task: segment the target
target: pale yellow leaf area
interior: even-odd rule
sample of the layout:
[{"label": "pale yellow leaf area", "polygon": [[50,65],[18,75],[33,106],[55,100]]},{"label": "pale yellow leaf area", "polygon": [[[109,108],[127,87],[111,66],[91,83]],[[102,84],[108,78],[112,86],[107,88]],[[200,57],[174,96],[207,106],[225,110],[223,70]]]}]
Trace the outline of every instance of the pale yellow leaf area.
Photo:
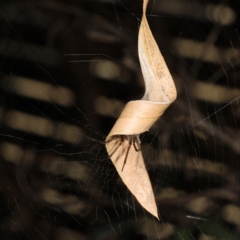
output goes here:
[{"label": "pale yellow leaf area", "polygon": [[146,16],[146,11],[148,0],[143,0],[143,13],[142,20],[139,32],[138,43],[138,47],[139,59],[146,89],[142,100],[139,100],[128,102],[106,139],[106,148],[110,158],[122,180],[141,205],[150,213],[159,219],[157,207],[150,180],[145,166],[140,144],[139,137],[140,134],[149,130],[156,121],[164,112],[167,108],[176,98],[176,89],[172,77],[156,43],[149,27]]}]

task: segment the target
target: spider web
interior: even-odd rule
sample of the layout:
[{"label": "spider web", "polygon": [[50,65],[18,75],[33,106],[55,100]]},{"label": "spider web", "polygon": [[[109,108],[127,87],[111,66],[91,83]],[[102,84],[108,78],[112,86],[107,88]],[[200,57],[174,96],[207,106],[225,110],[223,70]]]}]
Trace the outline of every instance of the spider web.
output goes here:
[{"label": "spider web", "polygon": [[161,218],[160,223],[141,207],[121,181],[106,153],[104,145],[105,138],[126,103],[131,100],[140,99],[144,93],[144,86],[137,54],[137,39],[142,10],[142,1],[104,0],[80,1],[1,1],[0,24],[0,111],[1,129],[0,134],[1,208],[0,239],[185,239],[239,239],[240,231],[239,182],[239,103],[240,93],[238,80],[239,76],[239,19],[237,10],[240,6],[236,1],[190,1],[160,0],[150,1],[147,13],[149,24],[177,86],[178,98],[149,132],[141,135],[144,159],[149,173]]}]

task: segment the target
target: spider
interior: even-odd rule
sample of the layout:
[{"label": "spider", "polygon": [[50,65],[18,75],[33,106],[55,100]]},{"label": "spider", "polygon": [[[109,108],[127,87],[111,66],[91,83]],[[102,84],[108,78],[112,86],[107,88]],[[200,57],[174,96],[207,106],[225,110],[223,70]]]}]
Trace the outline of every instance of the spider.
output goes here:
[{"label": "spider", "polygon": [[[131,147],[133,146],[136,152],[140,151],[142,149],[137,147],[140,145],[140,143],[141,143],[138,135],[113,135],[115,136],[110,136],[112,137],[104,143],[108,143],[113,141],[117,139],[119,139],[119,141],[116,145],[112,151],[109,155],[110,158],[116,153],[119,148],[123,143],[125,140],[129,141],[129,143],[126,154],[124,160],[122,168],[122,172],[127,161],[128,155]],[[137,145],[138,143],[138,146]]]}]

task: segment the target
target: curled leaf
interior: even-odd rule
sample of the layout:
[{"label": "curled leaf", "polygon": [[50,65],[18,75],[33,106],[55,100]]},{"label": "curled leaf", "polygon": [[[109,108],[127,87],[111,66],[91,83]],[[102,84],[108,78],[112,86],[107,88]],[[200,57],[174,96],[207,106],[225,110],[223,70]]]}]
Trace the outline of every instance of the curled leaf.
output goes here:
[{"label": "curled leaf", "polygon": [[158,218],[157,208],[150,180],[145,166],[143,157],[140,149],[140,142],[138,136],[142,133],[149,130],[155,122],[164,112],[167,108],[176,98],[176,89],[172,77],[156,43],[149,27],[146,17],[146,11],[148,0],[143,0],[143,13],[142,20],[139,32],[138,45],[139,59],[145,83],[146,90],[142,100],[130,101],[125,107],[106,139],[106,149],[121,178],[128,188],[144,208],[153,215]]}]

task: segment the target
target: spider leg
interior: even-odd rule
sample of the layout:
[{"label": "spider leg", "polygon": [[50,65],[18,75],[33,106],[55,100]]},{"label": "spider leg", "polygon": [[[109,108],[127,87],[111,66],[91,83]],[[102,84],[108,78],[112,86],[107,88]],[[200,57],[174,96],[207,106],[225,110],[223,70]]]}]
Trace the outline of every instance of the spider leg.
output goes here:
[{"label": "spider leg", "polygon": [[122,169],[121,171],[123,171],[125,164],[126,164],[129,152],[132,145],[133,140],[133,136],[130,136],[130,139],[128,139],[129,141],[129,143],[125,157]]},{"label": "spider leg", "polygon": [[107,143],[112,142],[114,140],[118,138],[120,138],[120,140],[116,146],[115,146],[113,150],[109,155],[110,159],[112,157],[122,144],[124,140],[124,137],[120,135],[121,136],[117,135],[115,136],[114,136],[109,140],[104,143]]},{"label": "spider leg", "polygon": [[142,148],[143,147],[137,148],[140,146],[137,146],[137,144],[140,145],[139,140],[137,136],[132,136],[134,137],[133,141],[133,145],[136,152],[140,151]]},{"label": "spider leg", "polygon": [[117,135],[113,136],[110,136],[112,137],[108,140],[104,142],[107,143],[109,143],[113,141],[118,138],[121,138],[122,140],[121,136]]},{"label": "spider leg", "polygon": [[121,141],[119,142],[118,143],[113,150],[109,155],[110,159],[122,144],[124,142]]}]

